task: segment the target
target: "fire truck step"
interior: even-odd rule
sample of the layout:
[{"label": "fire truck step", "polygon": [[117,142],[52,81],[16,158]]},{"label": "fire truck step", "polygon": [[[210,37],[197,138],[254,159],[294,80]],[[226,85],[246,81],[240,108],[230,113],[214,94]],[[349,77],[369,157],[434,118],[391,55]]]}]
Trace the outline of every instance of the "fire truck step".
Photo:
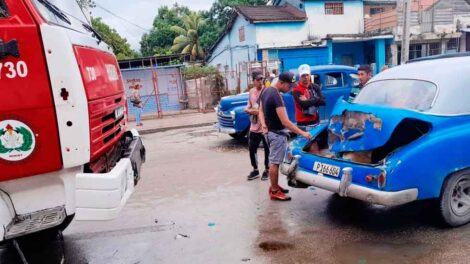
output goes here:
[{"label": "fire truck step", "polygon": [[54,227],[59,225],[65,220],[66,216],[65,207],[63,206],[53,208],[39,211],[28,214],[21,215],[17,215],[13,221],[6,227],[5,239],[9,239],[17,237],[39,231]]}]

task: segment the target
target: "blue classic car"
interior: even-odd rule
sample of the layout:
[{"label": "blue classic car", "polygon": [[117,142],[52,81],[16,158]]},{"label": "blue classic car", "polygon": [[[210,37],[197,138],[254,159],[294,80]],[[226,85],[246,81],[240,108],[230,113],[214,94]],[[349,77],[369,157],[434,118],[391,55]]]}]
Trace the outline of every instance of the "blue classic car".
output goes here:
[{"label": "blue classic car", "polygon": [[[348,98],[351,89],[357,80],[355,76],[357,72],[356,68],[347,66],[329,65],[323,66],[311,66],[311,71],[315,82],[321,86],[326,99],[326,106],[320,108],[320,115],[321,119],[327,118],[331,112],[335,103],[340,97],[346,99]],[[218,121],[215,127],[219,132],[228,134],[234,138],[241,138],[245,137],[249,129],[250,123],[248,114],[244,112],[248,99],[248,93],[243,93],[238,95],[223,97],[216,109]],[[294,101],[291,92],[283,94],[289,118],[295,123],[295,112]],[[297,70],[292,70],[295,74]]]},{"label": "blue classic car", "polygon": [[285,160],[281,167],[282,173],[288,176],[289,185],[296,187],[313,186],[370,203],[388,206],[395,206],[418,200],[438,198],[442,218],[449,226],[458,226],[470,222],[470,54],[456,56],[442,56],[414,62],[385,71],[370,80],[351,104],[342,100],[337,103],[328,122],[318,125],[310,131],[314,139],[298,138],[289,144]]}]

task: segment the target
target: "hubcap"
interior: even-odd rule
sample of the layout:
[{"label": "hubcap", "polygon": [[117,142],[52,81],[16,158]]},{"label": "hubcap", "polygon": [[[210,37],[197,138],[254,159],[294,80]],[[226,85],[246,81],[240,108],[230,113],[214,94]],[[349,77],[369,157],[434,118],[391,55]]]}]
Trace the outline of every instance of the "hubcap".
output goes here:
[{"label": "hubcap", "polygon": [[470,179],[466,177],[463,177],[456,183],[453,189],[451,199],[451,206],[452,210],[456,215],[461,216],[467,215],[470,211]]}]

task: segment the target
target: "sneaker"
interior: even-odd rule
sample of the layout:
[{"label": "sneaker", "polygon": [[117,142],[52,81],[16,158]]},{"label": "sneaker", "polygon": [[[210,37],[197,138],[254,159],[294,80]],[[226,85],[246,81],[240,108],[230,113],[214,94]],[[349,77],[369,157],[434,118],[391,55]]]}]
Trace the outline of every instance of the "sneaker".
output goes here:
[{"label": "sneaker", "polygon": [[247,176],[247,180],[250,181],[255,179],[259,177],[259,172],[258,170],[254,170]]},{"label": "sneaker", "polygon": [[288,189],[285,189],[280,186],[279,187],[282,193],[286,194],[290,192],[289,191]]},{"label": "sneaker", "polygon": [[[279,187],[281,192],[285,194],[289,193],[289,190],[287,189],[285,189],[280,186]],[[269,187],[268,195],[269,194],[271,193],[271,187]]]},{"label": "sneaker", "polygon": [[276,192],[270,191],[270,196],[271,200],[287,201],[291,200],[291,197],[287,196],[286,194],[281,191],[281,189],[277,189],[279,190],[275,191]]},{"label": "sneaker", "polygon": [[140,124],[136,124],[136,126],[143,126],[143,123],[138,123]]},{"label": "sneaker", "polygon": [[265,170],[262,175],[261,180],[264,181],[268,180],[269,178],[268,172],[269,171]]}]

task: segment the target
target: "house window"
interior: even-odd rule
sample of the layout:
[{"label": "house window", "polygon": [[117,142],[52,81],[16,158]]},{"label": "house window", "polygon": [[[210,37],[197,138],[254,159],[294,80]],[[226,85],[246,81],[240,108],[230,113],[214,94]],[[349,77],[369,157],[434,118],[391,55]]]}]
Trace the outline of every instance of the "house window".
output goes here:
[{"label": "house window", "polygon": [[9,16],[9,13],[4,0],[0,0],[0,18],[4,18]]},{"label": "house window", "polygon": [[457,52],[458,48],[458,44],[457,39],[453,38],[455,39],[450,39],[447,43],[447,53],[453,53]]},{"label": "house window", "polygon": [[244,42],[245,40],[245,29],[243,26],[239,28],[239,42]]},{"label": "house window", "polygon": [[409,48],[409,60],[422,57],[422,44],[411,44]]},{"label": "house window", "polygon": [[372,7],[374,8],[370,8],[370,15],[374,15],[377,14],[382,13],[384,12],[384,8],[382,7]]},{"label": "house window", "polygon": [[428,52],[428,56],[437,55],[441,54],[441,43],[430,43],[429,46]]},{"label": "house window", "polygon": [[279,59],[278,52],[278,50],[268,50],[268,60],[270,61],[274,61]]},{"label": "house window", "polygon": [[325,14],[328,15],[342,15],[344,14],[343,3],[341,2],[329,2],[325,3]]}]

